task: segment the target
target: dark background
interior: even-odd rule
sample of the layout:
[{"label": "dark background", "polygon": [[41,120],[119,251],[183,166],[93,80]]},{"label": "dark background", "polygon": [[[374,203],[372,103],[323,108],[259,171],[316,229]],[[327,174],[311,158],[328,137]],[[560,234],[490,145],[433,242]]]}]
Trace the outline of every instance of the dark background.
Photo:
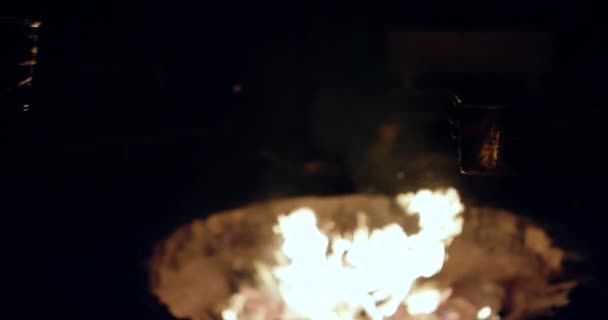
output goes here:
[{"label": "dark background", "polygon": [[[357,192],[347,170],[331,180],[313,180],[297,174],[286,174],[259,155],[259,149],[273,150],[296,163],[318,158],[341,164],[344,156],[331,151],[317,117],[319,108],[331,108],[332,98],[361,110],[395,110],[376,102],[398,89],[394,75],[387,71],[387,32],[391,30],[545,28],[555,31],[555,54],[551,85],[542,103],[517,119],[525,125],[547,118],[577,119],[518,148],[524,174],[516,177],[458,177],[454,184],[483,203],[505,207],[548,222],[564,246],[575,248],[589,258],[583,270],[595,280],[574,294],[572,306],[561,312],[563,318],[593,314],[602,308],[603,260],[606,178],[604,88],[607,64],[601,15],[592,8],[538,4],[464,7],[459,4],[413,4],[398,8],[346,10],[334,4],[304,8],[285,3],[266,6],[233,2],[222,4],[174,2],[135,4],[103,1],[26,5],[6,14],[43,20],[40,38],[40,58],[34,84],[34,101],[30,112],[3,113],[3,208],[7,289],[12,298],[8,309],[26,318],[41,316],[81,319],[172,319],[147,291],[146,262],[153,244],[177,226],[207,213],[274,196],[317,193],[326,194]],[[425,143],[441,145],[456,159],[456,148],[450,141],[447,125]],[[601,110],[589,117],[578,116],[595,107]],[[367,128],[361,137],[374,135]],[[242,91],[234,93],[236,83]]]}]

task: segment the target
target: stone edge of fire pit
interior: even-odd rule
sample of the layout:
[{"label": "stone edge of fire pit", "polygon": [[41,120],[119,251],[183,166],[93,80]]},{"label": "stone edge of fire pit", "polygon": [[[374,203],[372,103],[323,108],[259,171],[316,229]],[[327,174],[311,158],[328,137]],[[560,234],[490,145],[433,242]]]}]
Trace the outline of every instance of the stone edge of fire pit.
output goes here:
[{"label": "stone edge of fire pit", "polygon": [[[247,269],[247,263],[255,260],[272,261],[273,248],[278,247],[277,238],[272,229],[278,215],[285,214],[302,207],[312,208],[317,214],[320,228],[329,227],[328,222],[333,221],[337,230],[350,230],[354,229],[357,213],[364,212],[369,217],[367,222],[370,227],[380,227],[390,223],[398,223],[403,226],[418,225],[406,216],[391,198],[383,195],[366,195],[357,194],[345,196],[289,198],[262,202],[235,209],[218,212],[205,219],[199,219],[180,227],[157,245],[149,263],[150,277],[150,289],[162,303],[167,305],[174,316],[182,318],[201,319],[212,319],[213,308],[226,301],[236,290],[231,280],[239,268]],[[449,258],[438,278],[446,287],[483,275],[483,280],[514,288],[523,287],[512,308],[519,309],[522,317],[528,313],[541,311],[552,305],[560,306],[567,303],[567,288],[548,298],[546,293],[557,290],[548,283],[552,275],[559,274],[564,252],[553,246],[550,239],[540,227],[508,211],[494,208],[470,207],[465,212],[465,222],[462,235],[455,239],[448,251]]]}]

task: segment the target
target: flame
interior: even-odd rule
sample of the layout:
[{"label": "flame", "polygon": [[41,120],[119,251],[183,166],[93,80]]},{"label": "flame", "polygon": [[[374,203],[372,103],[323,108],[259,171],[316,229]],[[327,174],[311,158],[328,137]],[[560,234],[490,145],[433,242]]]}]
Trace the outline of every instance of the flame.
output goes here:
[{"label": "flame", "polygon": [[275,315],[268,315],[268,307],[258,307],[256,311],[248,314],[244,311],[247,298],[242,290],[233,297],[229,307],[222,312],[223,320],[268,319],[354,320],[365,314],[368,319],[379,320],[393,316],[401,306],[405,306],[411,316],[433,313],[446,296],[437,288],[416,289],[416,280],[431,277],[440,271],[446,258],[445,249],[462,230],[462,216],[463,206],[455,189],[449,189],[444,192],[427,190],[399,195],[396,199],[407,215],[418,215],[420,232],[409,236],[399,224],[389,224],[380,229],[370,230],[366,223],[364,213],[359,214],[358,225],[352,235],[324,235],[317,226],[317,219],[313,210],[309,208],[301,208],[279,217],[274,229],[284,240],[277,256],[279,263],[273,267],[261,265],[259,275],[271,273],[271,277],[266,276],[258,289],[269,296],[280,299],[285,307]]},{"label": "flame", "polygon": [[404,302],[406,308],[409,315],[414,316],[424,316],[433,313],[440,305],[442,303],[448,299],[452,293],[452,289],[447,289],[441,290],[431,285],[423,286],[414,287],[410,292]]}]

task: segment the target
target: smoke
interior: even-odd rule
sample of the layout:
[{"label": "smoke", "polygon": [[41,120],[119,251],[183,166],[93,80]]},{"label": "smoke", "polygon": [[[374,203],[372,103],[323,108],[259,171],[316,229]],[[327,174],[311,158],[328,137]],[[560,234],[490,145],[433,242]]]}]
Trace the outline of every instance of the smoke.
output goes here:
[{"label": "smoke", "polygon": [[[269,116],[263,119],[274,142],[265,146],[274,156],[267,175],[269,193],[284,195],[303,193],[316,193],[372,192],[393,193],[418,187],[456,185],[453,181],[458,174],[456,155],[449,133],[447,96],[422,94],[404,86],[404,80],[391,72],[387,58],[387,33],[361,28],[331,27],[286,39],[265,54],[262,82],[257,85],[264,92],[264,114]],[[306,170],[306,166],[325,168],[312,174]]]}]

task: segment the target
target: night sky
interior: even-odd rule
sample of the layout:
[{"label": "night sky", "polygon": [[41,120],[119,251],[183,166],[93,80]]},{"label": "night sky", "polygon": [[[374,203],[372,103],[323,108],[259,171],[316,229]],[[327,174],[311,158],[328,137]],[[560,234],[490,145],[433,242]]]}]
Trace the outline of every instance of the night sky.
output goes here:
[{"label": "night sky", "polygon": [[[578,248],[592,260],[584,266],[595,278],[594,284],[575,294],[573,306],[562,315],[568,319],[576,312],[593,313],[603,290],[603,251],[606,181],[604,86],[607,73],[606,49],[602,47],[603,29],[592,9],[521,5],[466,8],[457,3],[439,8],[430,4],[413,4],[399,8],[345,10],[334,5],[300,8],[285,3],[264,6],[238,3],[147,2],[142,5],[105,1],[29,5],[3,14],[42,19],[39,63],[34,80],[33,104],[30,111],[2,113],[4,233],[7,292],[15,301],[9,309],[24,318],[55,317],[66,319],[173,319],[147,292],[146,261],[154,244],[177,226],[214,211],[272,197],[305,194],[340,194],[360,191],[346,165],[349,154],[358,152],[359,144],[373,140],[374,128],[384,116],[409,107],[402,104],[399,77],[390,69],[389,30],[446,30],[536,28],[554,31],[553,71],[539,104],[529,102],[516,118],[517,125],[536,128],[542,121],[561,124],[541,131],[536,138],[514,148],[521,174],[514,177],[464,177],[455,168],[450,177],[469,196],[549,222],[559,234],[567,234],[564,245]],[[428,111],[439,125],[428,132],[413,131],[405,133],[427,137],[420,150],[433,150],[457,157],[455,143],[449,139],[448,116],[441,107]],[[293,167],[311,160],[333,163],[343,171],[328,178],[313,179],[279,170],[276,163],[260,156],[260,150],[270,150]]]}]

